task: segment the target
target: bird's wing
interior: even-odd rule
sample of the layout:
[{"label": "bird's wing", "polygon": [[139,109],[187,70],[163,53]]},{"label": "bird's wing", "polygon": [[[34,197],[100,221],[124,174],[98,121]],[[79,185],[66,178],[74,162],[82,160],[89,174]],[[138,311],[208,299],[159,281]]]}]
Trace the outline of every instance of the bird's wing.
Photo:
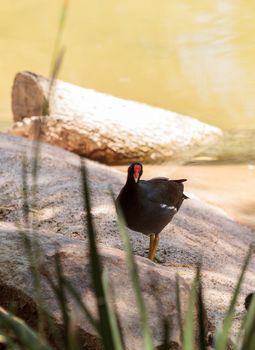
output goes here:
[{"label": "bird's wing", "polygon": [[140,180],[140,187],[147,199],[151,201],[155,202],[159,204],[176,207],[178,210],[184,198],[187,197],[183,193],[184,188],[182,183],[187,179],[174,180],[170,180],[167,178],[154,178],[147,181]]},{"label": "bird's wing", "polygon": [[155,177],[157,178],[153,178],[149,180],[146,181],[149,182],[153,182],[157,183],[155,182],[168,181],[166,182],[173,181],[179,183],[185,182],[188,180],[186,179],[182,179],[172,180],[168,178],[164,177]]}]

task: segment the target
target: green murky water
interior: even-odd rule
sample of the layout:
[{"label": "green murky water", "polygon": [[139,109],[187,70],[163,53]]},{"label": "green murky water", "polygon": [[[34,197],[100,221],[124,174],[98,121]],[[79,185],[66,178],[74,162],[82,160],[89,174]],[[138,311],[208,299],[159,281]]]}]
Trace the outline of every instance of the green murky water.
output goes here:
[{"label": "green murky water", "polygon": [[[64,35],[66,54],[60,78],[71,82],[126,98],[142,101],[197,117],[204,121],[225,128],[246,128],[255,127],[255,71],[254,67],[255,49],[255,3],[251,1],[231,0],[156,1],[114,0],[71,0]],[[17,0],[7,1],[1,0],[0,5],[0,48],[1,52],[0,65],[0,128],[2,129],[11,124],[10,94],[12,82],[16,71],[29,70],[48,75],[54,40],[58,24],[62,0]]]}]

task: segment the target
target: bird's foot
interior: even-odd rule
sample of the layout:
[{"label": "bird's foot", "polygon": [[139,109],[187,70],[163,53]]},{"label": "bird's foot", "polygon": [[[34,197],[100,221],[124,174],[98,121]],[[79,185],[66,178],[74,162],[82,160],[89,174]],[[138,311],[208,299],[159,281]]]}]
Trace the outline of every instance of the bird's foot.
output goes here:
[{"label": "bird's foot", "polygon": [[159,264],[164,264],[165,263],[165,259],[161,258],[160,257],[156,255],[154,258],[154,262],[158,263]]},{"label": "bird's foot", "polygon": [[145,250],[145,252],[147,256],[148,259],[156,263],[163,264],[165,263],[165,259],[163,258],[161,258],[157,255],[155,255],[154,259],[151,259],[148,255],[149,250]]}]

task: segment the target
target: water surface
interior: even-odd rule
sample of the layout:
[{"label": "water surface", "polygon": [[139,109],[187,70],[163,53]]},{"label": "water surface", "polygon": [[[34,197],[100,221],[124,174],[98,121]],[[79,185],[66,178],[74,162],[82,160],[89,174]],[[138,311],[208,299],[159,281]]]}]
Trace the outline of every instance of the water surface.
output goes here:
[{"label": "water surface", "polygon": [[[244,2],[240,0],[195,0],[191,1],[115,0],[71,0],[69,8],[63,43],[66,47],[66,54],[60,77],[64,80],[119,96],[145,102],[197,117],[202,120],[226,128],[246,128],[255,127],[255,71],[254,67],[255,47],[254,43],[255,31],[255,2]],[[62,0],[45,0],[41,1],[27,0],[0,1],[0,73],[0,129],[4,128],[11,123],[10,94],[12,82],[16,72],[25,69],[48,75],[55,36],[57,29]]]}]

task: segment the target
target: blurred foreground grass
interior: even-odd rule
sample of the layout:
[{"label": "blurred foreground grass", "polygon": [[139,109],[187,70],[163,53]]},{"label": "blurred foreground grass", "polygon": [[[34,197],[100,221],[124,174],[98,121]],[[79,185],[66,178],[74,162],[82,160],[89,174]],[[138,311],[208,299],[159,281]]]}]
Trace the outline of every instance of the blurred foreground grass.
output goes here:
[{"label": "blurred foreground grass", "polygon": [[[28,184],[28,171],[27,158],[23,159],[22,187],[23,199],[23,221],[26,225],[22,227],[18,224],[18,228],[24,244],[24,254],[28,255],[35,290],[37,313],[37,330],[32,330],[25,322],[14,316],[13,311],[0,308],[0,348],[16,350],[50,350],[54,348],[61,350],[82,350],[77,332],[77,328],[68,308],[67,293],[71,296],[78,306],[84,316],[84,322],[89,322],[95,330],[102,343],[102,348],[106,350],[125,350],[125,345],[120,322],[114,306],[114,301],[110,293],[108,277],[101,260],[98,250],[96,239],[96,233],[91,212],[91,200],[89,194],[89,181],[87,177],[86,167],[81,162],[81,195],[83,196],[84,210],[87,220],[84,224],[84,232],[88,232],[91,270],[91,276],[97,308],[97,317],[91,314],[86,305],[79,294],[65,277],[60,259],[56,254],[55,265],[55,277],[47,273],[46,277],[58,303],[61,313],[62,327],[56,327],[45,302],[42,287],[42,277],[38,268],[38,260],[43,253],[38,243],[37,234],[32,237],[28,235],[28,231],[34,227],[36,203],[39,199],[37,189],[37,183],[40,161],[40,125],[38,125],[38,139],[33,143],[32,180],[32,184]],[[179,307],[180,302],[178,278],[176,282],[176,289],[177,293],[176,304],[182,337],[181,341],[183,350],[206,350],[208,340],[205,327],[204,312],[205,306],[200,275],[200,268],[198,268],[196,277],[190,290],[187,313],[183,316]],[[119,209],[116,205],[118,217],[119,230],[126,256],[126,260],[136,298],[143,331],[144,345],[144,350],[153,350],[154,348],[147,312],[139,282],[139,275],[126,227]],[[237,284],[223,322],[218,328],[213,341],[215,350],[229,350],[229,338],[236,302],[251,255],[251,248],[248,253]],[[235,350],[254,350],[255,338],[255,299],[254,297],[248,314],[244,317]],[[62,59],[61,38],[68,1],[64,1],[59,22],[59,28],[54,50],[51,72],[52,84],[58,73]],[[162,323],[164,338],[162,342],[161,350],[171,349],[171,319],[163,319]],[[28,198],[28,187],[32,186],[32,198]],[[50,338],[51,345],[47,344]],[[197,313],[193,313],[196,307]],[[199,331],[197,335],[196,326]]]}]

